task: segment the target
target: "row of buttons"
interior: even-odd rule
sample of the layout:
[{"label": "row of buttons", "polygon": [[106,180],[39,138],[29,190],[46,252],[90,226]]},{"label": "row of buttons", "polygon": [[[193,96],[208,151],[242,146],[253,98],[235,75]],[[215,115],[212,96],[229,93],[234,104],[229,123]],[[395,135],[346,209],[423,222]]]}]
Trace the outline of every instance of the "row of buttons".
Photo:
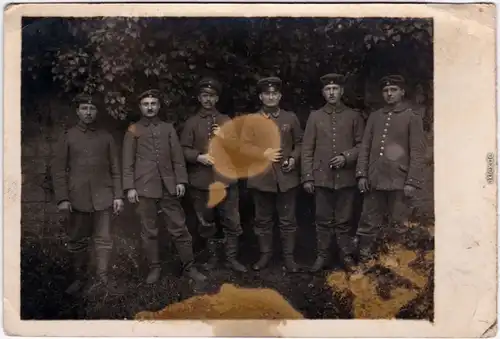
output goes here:
[{"label": "row of buttons", "polygon": [[385,124],[384,133],[382,136],[380,151],[380,156],[383,156],[384,149],[385,139],[387,135],[388,128],[390,125],[390,123],[392,112],[389,112],[387,115],[386,123]]}]

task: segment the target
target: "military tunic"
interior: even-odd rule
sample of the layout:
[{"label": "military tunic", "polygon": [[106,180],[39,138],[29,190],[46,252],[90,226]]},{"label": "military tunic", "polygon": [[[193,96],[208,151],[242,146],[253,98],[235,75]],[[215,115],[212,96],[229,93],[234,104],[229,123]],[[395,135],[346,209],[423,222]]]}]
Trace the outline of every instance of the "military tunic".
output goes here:
[{"label": "military tunic", "polygon": [[[216,124],[220,127],[231,120],[227,115],[222,114],[216,110],[208,111],[200,109],[195,116],[188,119],[181,134],[181,142],[186,160],[189,180],[189,192],[193,202],[200,228],[200,235],[205,238],[211,238],[216,234],[217,230],[214,220],[215,218],[214,213],[217,209],[220,213],[224,234],[232,236],[239,236],[242,232],[240,223],[239,204],[239,195],[237,183],[237,179],[224,177],[215,170],[213,166],[207,166],[202,164],[197,161],[198,155],[209,153],[209,146],[210,142],[218,142],[220,147],[225,147],[227,142],[231,142],[231,140],[222,139],[212,135],[212,125]],[[225,187],[225,198],[214,208],[207,207],[209,195],[209,186],[216,182],[222,182]],[[219,138],[214,141],[213,138]],[[230,163],[226,162],[224,163],[230,165]]]},{"label": "military tunic", "polygon": [[168,231],[172,237],[179,253],[181,261],[186,265],[193,261],[192,246],[192,238],[185,223],[185,214],[180,201],[176,196],[176,184],[187,184],[188,180],[182,149],[175,130],[171,123],[164,122],[156,117],[151,119],[143,118],[138,122],[130,126],[124,137],[123,150],[123,183],[125,190],[136,189],[139,196],[138,211],[142,226],[141,235],[144,247],[149,258],[151,267],[159,267],[158,238],[158,229],[156,224],[157,208],[159,207],[163,212]]},{"label": "military tunic", "polygon": [[425,140],[422,121],[421,117],[413,111],[409,105],[403,102],[395,107],[385,107],[372,113],[369,117],[360,150],[356,172],[357,178],[367,178],[371,190],[365,194],[361,219],[357,233],[360,238],[361,251],[368,251],[382,224],[384,215],[388,214],[391,222],[396,228],[404,222],[406,217],[407,203],[403,190],[405,185],[411,185],[418,188],[422,186],[425,148]]},{"label": "military tunic", "polygon": [[64,201],[69,201],[73,207],[70,216],[68,251],[75,254],[87,252],[90,238],[94,241],[98,275],[106,274],[107,266],[112,248],[111,225],[111,217],[113,200],[122,198],[121,176],[117,150],[113,137],[106,131],[97,129],[93,126],[79,122],[76,126],[68,130],[59,140],[55,149],[51,169],[54,182],[56,200],[58,204]]},{"label": "military tunic", "polygon": [[[311,112],[305,130],[302,147],[302,182],[313,182],[315,186],[315,210],[316,228],[319,245],[318,252],[326,252],[329,246],[329,240],[332,227],[336,234],[338,244],[344,254],[351,254],[354,249],[349,235],[356,189],[355,168],[360,144],[362,140],[364,128],[364,122],[359,112],[355,111],[341,103],[335,106],[328,104],[318,110]],[[330,168],[329,162],[333,157],[343,155],[346,161],[344,167],[337,169]],[[327,253],[319,253],[323,256]]]},{"label": "military tunic", "polygon": [[[272,230],[274,210],[277,210],[281,232],[292,233],[296,231],[296,221],[295,212],[297,188],[300,182],[300,160],[302,140],[302,129],[295,113],[281,109],[275,114],[268,117],[275,123],[280,133],[280,144],[283,157],[280,162],[272,163],[267,170],[260,174],[248,178],[248,187],[253,190],[253,195],[255,207],[255,234],[260,235],[270,234]],[[263,157],[263,153],[269,146],[269,137],[263,129],[253,120],[249,120],[250,123],[244,123],[241,133],[241,145],[240,152],[254,158]],[[289,172],[284,172],[282,168],[283,161],[291,157],[295,159],[295,168]],[[263,114],[262,111],[255,114]]]}]

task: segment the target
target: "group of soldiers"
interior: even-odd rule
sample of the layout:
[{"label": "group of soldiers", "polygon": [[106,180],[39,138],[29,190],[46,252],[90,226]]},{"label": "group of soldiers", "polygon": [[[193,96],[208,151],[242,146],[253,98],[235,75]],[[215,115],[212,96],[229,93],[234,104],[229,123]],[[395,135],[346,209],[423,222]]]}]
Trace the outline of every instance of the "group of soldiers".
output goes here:
[{"label": "group of soldiers", "polygon": [[[196,114],[187,120],[179,137],[172,124],[158,118],[162,94],[156,89],[147,90],[137,98],[142,118],[129,127],[124,137],[121,164],[113,137],[107,132],[96,127],[97,104],[93,96],[81,95],[76,98],[76,110],[80,121],[59,140],[51,167],[58,209],[70,212],[68,251],[73,255],[75,278],[66,293],[74,293],[90,282],[90,287],[121,293],[121,289],[108,273],[112,247],[111,216],[123,211],[125,198],[134,205],[140,218],[142,244],[149,263],[146,282],[151,285],[160,279],[161,269],[156,218],[162,214],[183,267],[182,274],[197,282],[204,282],[208,278],[195,264],[192,242],[181,201],[187,189],[197,216],[199,235],[205,239],[210,257],[203,266],[208,272],[218,264],[215,210],[225,237],[225,266],[235,271],[244,273],[249,270],[238,259],[241,232],[237,178],[224,178],[216,169],[217,157],[210,153],[210,146],[215,140],[232,154],[267,163],[265,170],[249,175],[247,183],[252,192],[255,209],[254,231],[259,243],[260,257],[251,267],[257,271],[266,268],[273,254],[273,216],[277,212],[284,267],[289,272],[299,272],[299,267],[294,259],[297,226],[295,214],[297,195],[300,186],[315,197],[315,212],[317,257],[309,272],[318,272],[324,268],[330,256],[329,250],[332,236],[336,237],[343,266],[349,274],[362,274],[376,259],[375,241],[383,224],[389,224],[396,234],[403,232],[408,199],[421,187],[425,146],[422,119],[406,101],[406,81],[401,75],[389,75],[381,79],[380,88],[386,104],[383,108],[371,113],[366,123],[361,113],[342,104],[346,77],[338,74],[326,74],[320,78],[325,105],[311,113],[304,131],[293,112],[280,108],[282,80],[276,77],[266,77],[257,82],[262,109],[250,115],[270,121],[279,132],[278,144],[271,142],[269,132],[254,120],[248,120],[237,133],[229,133],[224,128],[232,119],[215,109],[222,87],[215,78],[203,78],[197,85],[199,108]],[[358,188],[364,196],[362,212],[355,241],[351,231],[354,201]],[[96,268],[89,282],[87,275],[87,251],[90,238],[94,244]],[[222,200],[214,206],[208,204],[211,186],[216,181],[224,192]],[[384,215],[389,215],[389,223],[384,222]]]}]

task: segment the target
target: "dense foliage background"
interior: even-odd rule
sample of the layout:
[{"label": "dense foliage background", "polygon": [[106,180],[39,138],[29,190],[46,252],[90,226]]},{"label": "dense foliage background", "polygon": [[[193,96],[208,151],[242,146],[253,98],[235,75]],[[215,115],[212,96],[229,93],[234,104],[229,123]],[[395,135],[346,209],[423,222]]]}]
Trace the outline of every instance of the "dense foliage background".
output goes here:
[{"label": "dense foliage background", "polygon": [[[410,85],[409,97],[422,111],[429,139],[425,186],[418,194],[412,219],[416,223],[401,244],[416,259],[401,272],[379,268],[373,274],[368,301],[340,287],[325,276],[313,276],[309,274],[285,275],[277,263],[266,273],[237,276],[223,269],[212,272],[211,282],[215,288],[223,282],[233,282],[243,286],[275,288],[308,318],[353,318],[359,300],[367,307],[381,305],[372,316],[433,319],[433,186],[432,141],[433,65],[432,22],[420,19],[362,18],[137,18],[107,17],[103,18],[24,18],[22,41],[22,131],[21,310],[22,319],[129,319],[138,311],[157,309],[193,295],[188,283],[177,277],[179,260],[159,217],[165,274],[157,289],[143,284],[146,265],[141,249],[139,221],[134,207],[126,202],[124,214],[113,219],[114,239],[113,273],[128,292],[124,298],[101,296],[92,301],[82,297],[70,298],[62,292],[70,282],[71,264],[66,250],[68,217],[56,210],[50,171],[53,144],[64,130],[75,123],[76,117],[71,101],[76,93],[98,93],[104,101],[98,118],[120,143],[127,125],[138,118],[136,95],[152,86],[160,88],[165,95],[165,105],[160,113],[180,130],[184,121],[195,110],[194,85],[204,75],[216,75],[225,85],[218,108],[229,116],[257,110],[256,80],[261,76],[278,75],[284,80],[283,107],[295,111],[304,127],[310,110],[323,105],[318,77],[327,72],[342,72],[349,78],[344,101],[367,115],[381,104],[377,80],[388,73],[403,73]],[[314,198],[301,190],[296,213],[299,226],[296,253],[299,264],[313,264],[315,252]],[[240,194],[240,211],[243,230],[241,260],[247,265],[252,264],[258,255],[257,241],[252,231],[253,213],[252,200],[242,180]],[[187,224],[194,237],[197,260],[204,258],[203,244],[197,236],[197,226],[190,200],[187,196],[183,203],[187,216]],[[359,214],[362,198],[358,196],[355,208]],[[413,278],[418,276],[423,284],[414,287]],[[279,253],[280,241],[276,235],[275,244]],[[394,296],[390,295],[392,290],[400,291]]]},{"label": "dense foliage background", "polygon": [[255,89],[256,80],[261,76],[278,75],[285,81],[283,106],[297,112],[304,119],[311,108],[322,105],[318,77],[327,72],[342,72],[350,77],[344,101],[349,105],[368,112],[380,104],[376,81],[383,75],[396,72],[404,74],[410,83],[410,98],[418,104],[432,106],[433,49],[432,44],[432,21],[423,19],[335,18],[159,18],[107,17],[103,18],[24,18],[22,62],[23,104],[25,113],[29,115],[35,111],[32,107],[42,95],[58,96],[65,101],[78,92],[100,93],[109,116],[119,120],[133,120],[137,114],[135,96],[150,86],[158,87],[165,93],[166,119],[182,122],[195,104],[193,86],[202,75],[216,75],[225,85],[219,108],[229,114],[254,110],[258,105]]}]

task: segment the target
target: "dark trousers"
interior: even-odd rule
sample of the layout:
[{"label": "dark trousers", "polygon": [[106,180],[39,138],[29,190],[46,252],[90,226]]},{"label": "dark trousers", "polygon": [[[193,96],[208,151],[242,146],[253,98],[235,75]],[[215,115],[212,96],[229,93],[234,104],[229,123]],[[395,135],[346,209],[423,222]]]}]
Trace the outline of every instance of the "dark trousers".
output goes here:
[{"label": "dark trousers", "polygon": [[96,272],[97,276],[106,276],[113,243],[110,230],[111,226],[111,209],[91,212],[82,212],[74,210],[70,215],[70,225],[68,231],[69,240],[68,243],[68,250],[74,257],[76,269],[82,273],[84,264],[87,260],[87,256],[90,238],[92,238],[94,245],[94,252],[96,256]]},{"label": "dark trousers", "polygon": [[316,227],[318,246],[318,254],[326,257],[332,233],[335,233],[338,245],[343,255],[351,255],[354,250],[353,240],[350,234],[356,188],[351,187],[335,190],[323,187],[315,187],[315,207]]},{"label": "dark trousers", "polygon": [[253,196],[255,208],[255,222],[254,231],[257,236],[263,236],[272,234],[273,228],[273,217],[276,210],[279,222],[278,224],[282,234],[290,234],[296,232],[296,218],[295,213],[297,189],[296,187],[285,192],[265,192],[257,190],[253,190]]},{"label": "dark trousers", "polygon": [[232,185],[225,189],[225,198],[216,206],[212,208],[208,207],[207,205],[209,198],[209,190],[203,190],[192,187],[190,193],[199,225],[199,232],[200,236],[206,239],[213,238],[217,232],[217,226],[215,222],[215,211],[219,212],[221,226],[223,227],[223,231],[227,238],[227,236],[237,237],[242,234],[242,230],[240,222],[239,205],[239,195],[238,186]]},{"label": "dark trousers", "polygon": [[141,234],[142,242],[150,263],[150,267],[159,267],[160,263],[158,243],[158,237],[159,231],[156,222],[158,207],[162,210],[168,231],[171,236],[179,254],[182,264],[186,267],[192,263],[194,259],[192,247],[192,238],[187,228],[185,221],[185,214],[180,201],[177,197],[171,195],[164,189],[164,196],[160,199],[143,197],[139,197],[138,212],[141,222]]},{"label": "dark trousers", "polygon": [[[363,207],[360,223],[357,230],[357,235],[359,239],[360,254],[368,256],[371,255],[373,245],[378,236],[381,231],[389,237],[394,234],[397,235],[404,232],[404,222],[406,221],[408,213],[408,201],[404,194],[403,190],[384,191],[376,190],[367,193],[364,198]],[[387,217],[391,226],[389,230],[383,230],[384,222],[384,217]]]}]

